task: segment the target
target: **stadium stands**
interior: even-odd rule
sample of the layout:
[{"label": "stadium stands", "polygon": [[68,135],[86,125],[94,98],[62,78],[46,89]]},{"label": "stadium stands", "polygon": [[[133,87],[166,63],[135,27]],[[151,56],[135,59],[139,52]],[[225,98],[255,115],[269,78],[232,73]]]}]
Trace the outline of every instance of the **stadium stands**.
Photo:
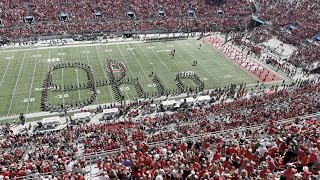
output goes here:
[{"label": "stadium stands", "polygon": [[[85,179],[86,167],[89,163],[97,163],[99,170],[97,176],[101,179],[160,179],[274,179],[282,177],[288,179],[308,179],[320,177],[320,131],[319,111],[320,113],[320,79],[298,80],[290,85],[273,86],[270,94],[262,91],[250,97],[245,90],[240,88],[231,99],[230,87],[220,88],[208,93],[213,100],[207,107],[198,107],[186,108],[180,112],[163,112],[153,116],[145,116],[137,120],[129,118],[122,122],[102,122],[98,124],[82,124],[48,132],[36,132],[31,127],[25,129],[23,133],[14,133],[10,125],[2,126],[2,138],[0,142],[0,179],[9,178],[21,178],[40,179],[44,176],[59,179]],[[0,17],[3,21],[4,27],[0,29],[1,36],[11,39],[22,37],[26,38],[36,36],[101,32],[114,32],[159,30],[168,31],[182,29],[214,30],[224,32],[244,30],[253,12],[251,2],[244,0],[227,0],[222,5],[220,1],[188,0],[152,0],[148,1],[140,0],[95,0],[70,1],[47,0],[45,4],[42,0],[2,0],[0,4]],[[297,4],[286,2],[255,0],[259,17],[271,23],[272,27],[255,27],[250,32],[250,39],[256,43],[263,42],[275,36],[284,41],[297,46],[298,50],[291,56],[290,61],[297,66],[304,66],[319,61],[320,53],[319,47],[315,45],[302,45],[303,41],[318,34],[320,29],[318,0],[302,1]],[[242,41],[242,37],[238,35],[235,39],[236,44],[246,46],[257,54],[261,52],[260,48]],[[290,74],[288,67],[282,67],[274,58],[267,58],[268,63]],[[122,110],[135,106],[142,108],[151,104],[129,104],[118,106]],[[35,18],[33,23],[24,23],[23,18],[29,14]],[[61,22],[60,13],[68,14],[68,20]],[[297,29],[288,30],[284,28],[294,22]],[[135,16],[132,20],[126,16],[129,11],[135,12]],[[102,17],[96,18],[94,12],[100,12]],[[195,17],[190,17],[189,10],[195,12]],[[315,114],[316,118],[302,116]],[[163,10],[164,16],[158,14]]]},{"label": "stadium stands", "polygon": [[[23,134],[13,134],[8,125],[4,127],[4,140],[1,144],[2,148],[11,149],[1,153],[2,176],[9,176],[10,178],[38,173],[44,173],[60,171],[67,171],[67,176],[79,176],[84,174],[84,168],[89,159],[78,158],[79,143],[84,145],[84,152],[88,158],[96,153],[109,151],[117,154],[120,148],[125,150],[116,156],[107,156],[97,161],[100,170],[99,175],[104,176],[115,176],[111,170],[119,170],[117,176],[131,175],[136,178],[140,176],[195,176],[202,177],[206,176],[215,177],[244,175],[248,177],[256,176],[258,177],[286,175],[286,169],[294,166],[300,168],[299,173],[307,171],[309,175],[316,174],[319,166],[315,164],[318,153],[319,143],[316,139],[319,135],[319,121],[310,119],[306,121],[300,120],[295,123],[286,123],[279,120],[320,112],[319,98],[320,86],[319,82],[307,80],[298,82],[293,86],[285,87],[271,94],[263,94],[246,99],[241,99],[230,102],[223,102],[227,95],[227,89],[213,92],[210,96],[219,101],[206,108],[189,108],[182,112],[175,112],[156,117],[146,117],[138,121],[128,120],[122,123],[109,123],[73,126],[69,126],[65,129],[47,133]],[[212,137],[204,134],[216,133],[224,130],[228,134],[222,137],[217,135]],[[130,165],[112,166],[110,162],[120,163],[126,159]],[[291,145],[297,149],[298,155],[289,155]],[[146,144],[153,144],[159,142],[168,142],[150,147]],[[188,141],[200,134],[200,139],[194,141]],[[171,140],[186,139],[179,143]],[[305,155],[303,148],[309,149]],[[176,172],[186,171],[184,175]],[[169,161],[169,157],[178,159]],[[311,157],[306,160],[299,160],[307,157]],[[301,172],[302,167],[307,170]],[[280,127],[276,124],[283,123]],[[170,128],[175,123],[174,129]]]},{"label": "stadium stands", "polygon": [[[47,35],[54,35],[61,34],[65,32],[70,33],[88,33],[105,31],[106,32],[133,31],[132,30],[140,31],[153,30],[172,30],[180,28],[187,29],[200,29],[214,25],[225,24],[224,26],[232,25],[232,28],[239,27],[236,26],[238,19],[233,17],[248,15],[250,14],[250,7],[247,1],[235,1],[231,0],[226,2],[221,8],[216,4],[200,0],[187,2],[183,1],[169,1],[149,2],[149,4],[144,1],[130,1],[126,2],[120,1],[88,1],[84,0],[79,3],[75,1],[48,1],[48,3],[42,3],[37,0],[27,1],[17,0],[15,1],[5,1],[0,4],[1,9],[11,8],[9,11],[0,11],[0,17],[3,21],[4,28],[0,29],[1,33],[5,37],[10,39],[20,37],[27,37]],[[34,22],[29,25],[25,25],[24,21],[24,17],[30,15],[34,17]],[[217,12],[221,9],[225,8],[225,12],[228,16],[223,18],[219,17]],[[134,12],[136,16],[135,20],[129,20],[126,14],[130,11]],[[60,17],[61,13],[68,15],[68,21],[60,21]],[[195,18],[189,18],[188,10],[193,10],[195,14]],[[95,12],[101,13],[101,17],[95,20]],[[159,11],[163,11],[166,16],[159,16]],[[83,11],[77,11],[80,7]]]}]

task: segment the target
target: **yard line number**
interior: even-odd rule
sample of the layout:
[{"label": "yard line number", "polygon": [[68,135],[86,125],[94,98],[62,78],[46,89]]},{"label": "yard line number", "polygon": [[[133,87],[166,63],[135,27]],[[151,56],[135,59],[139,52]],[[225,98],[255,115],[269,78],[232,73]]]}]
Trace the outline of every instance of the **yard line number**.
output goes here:
[{"label": "yard line number", "polygon": [[29,98],[31,99],[26,98],[26,99],[21,100],[25,103],[32,102],[36,101],[35,100],[35,98]]}]

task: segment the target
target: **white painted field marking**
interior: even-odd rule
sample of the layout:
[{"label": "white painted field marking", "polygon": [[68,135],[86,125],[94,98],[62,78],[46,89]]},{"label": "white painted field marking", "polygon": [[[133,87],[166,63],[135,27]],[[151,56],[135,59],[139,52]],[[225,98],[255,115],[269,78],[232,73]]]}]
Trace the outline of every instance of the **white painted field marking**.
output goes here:
[{"label": "white painted field marking", "polygon": [[[219,51],[218,49],[222,49],[218,47],[217,49],[214,45],[210,44],[210,46],[212,46],[211,48],[204,46],[207,48],[208,48],[209,51],[216,51],[216,50],[220,53],[224,55],[222,56],[224,56],[230,60],[229,62],[234,64],[238,65],[237,63],[232,60],[227,56]],[[255,79],[259,80],[257,78],[250,73],[246,71],[245,72],[247,73]],[[236,77],[242,77],[236,72],[238,71],[235,71],[231,70],[238,76]],[[249,59],[243,59],[246,61]],[[239,61],[243,60],[242,58],[241,60],[237,60]],[[226,62],[225,64],[227,64]]]},{"label": "white painted field marking", "polygon": [[[157,69],[159,68],[157,68],[152,64],[153,68],[157,73],[158,75],[159,73],[159,75],[162,80],[162,81],[167,88],[169,87],[166,82],[158,71]],[[144,56],[148,59],[149,63],[152,63],[151,61],[148,56],[144,53],[143,49],[139,46],[139,44],[136,45],[141,49],[141,50]],[[137,60],[143,70],[144,72],[144,67],[143,69],[139,61]],[[146,76],[148,77],[147,74]]]},{"label": "white painted field marking", "polygon": [[[152,48],[152,52],[156,55],[159,60],[165,67],[167,69],[169,73],[173,78],[173,79],[176,77],[173,76],[171,71],[170,70],[162,60],[154,50]],[[180,68],[179,65],[178,67]]]},{"label": "white painted field marking", "polygon": [[[0,83],[0,89],[1,87],[3,82],[6,74],[9,66],[11,62],[12,59],[10,59],[8,64],[7,65],[7,66],[3,75],[2,79]],[[16,51],[12,51],[11,57],[12,56],[14,55],[12,54]]]},{"label": "white painted field marking", "polygon": [[[207,47],[209,46],[203,46],[208,49],[208,53],[210,50],[211,52],[215,49],[211,48]],[[217,67],[216,69],[221,72],[222,75],[224,73],[222,72],[224,71],[220,70],[221,69]],[[215,55],[216,51],[213,55],[214,57],[218,59],[219,58]],[[231,78],[232,83],[236,84],[236,82]],[[205,57],[202,53],[199,53],[204,59]],[[236,72],[235,70],[234,72],[239,76]],[[225,62],[224,65],[226,64]]]},{"label": "white painted field marking", "polygon": [[87,54],[91,52],[86,50],[85,51],[81,51],[80,53],[85,54]]},{"label": "white painted field marking", "polygon": [[[75,69],[77,81],[78,92],[78,96],[79,102],[81,99],[81,94],[79,86],[80,86],[79,79],[78,71],[79,71],[77,68]],[[71,60],[75,60],[76,59],[74,55],[76,51],[74,47],[72,47],[73,51],[72,52],[70,47],[69,49],[71,57]],[[78,52],[77,54],[79,54]]]},{"label": "white painted field marking", "polygon": [[[88,94],[95,94],[93,93],[95,92],[92,91],[88,92]],[[100,90],[96,90],[96,93],[99,94],[100,94]]]},{"label": "white painted field marking", "polygon": [[[211,75],[222,87],[224,85],[210,72],[212,71],[210,71],[206,68],[200,63],[198,64]],[[183,45],[181,49],[184,49],[182,50],[186,52],[185,53],[190,55],[194,60],[197,60],[197,58],[196,58],[186,50],[183,48]]]},{"label": "white painted field marking", "polygon": [[229,75],[224,75],[224,78],[231,78],[233,76]]},{"label": "white painted field marking", "polygon": [[163,50],[159,50],[155,51],[160,53],[161,52],[171,52],[173,50],[169,50],[165,49]]},{"label": "white painted field marking", "polygon": [[[136,60],[142,70],[146,77],[148,77],[147,73],[146,72],[142,66],[140,62],[136,57],[137,56],[131,56],[131,60],[132,58],[132,57]],[[150,84],[152,83],[150,79],[148,78],[147,78]],[[154,64],[149,61],[152,66],[154,66],[152,65]],[[129,46],[128,43],[127,46]]]},{"label": "white painted field marking", "polygon": [[70,96],[67,94],[61,94],[54,97],[61,99],[62,97],[62,99],[67,98]]},{"label": "white painted field marking", "polygon": [[[35,61],[33,73],[32,78],[31,84],[29,92],[29,94],[28,98],[30,99],[30,98],[32,91],[33,87],[34,77],[36,69],[37,61],[39,56],[36,56],[36,60]],[[30,101],[28,101],[27,110],[26,109],[26,114],[28,114],[29,109]],[[39,50],[39,48],[37,51],[37,55]],[[32,100],[31,102],[33,102]]]},{"label": "white painted field marking", "polygon": [[[32,57],[37,58],[37,57],[41,57],[41,54],[34,54],[36,55],[32,55]],[[39,49],[38,50],[39,52]]]},{"label": "white painted field marking", "polygon": [[[117,47],[119,50],[122,56],[124,61],[126,61],[118,45],[117,46]],[[128,94],[126,90],[125,94],[126,92],[127,99],[130,99]],[[109,52],[110,57],[113,59],[112,54]],[[133,48],[129,48],[127,49],[133,50]],[[120,90],[121,92],[121,88],[120,86]],[[130,73],[132,74],[131,70]],[[130,68],[127,69],[130,70]],[[125,86],[123,85],[122,85],[123,87]]]},{"label": "white painted field marking", "polygon": [[[127,61],[122,52],[118,44],[117,47],[122,57],[125,62],[126,64],[127,62]],[[134,76],[130,67],[131,66],[127,66],[128,70],[130,73],[133,78]],[[130,99],[129,96],[128,99]]]},{"label": "white painted field marking", "polygon": [[[61,69],[62,73],[61,71],[62,74],[61,79],[62,80],[61,82],[62,88],[64,85],[64,78],[65,80],[64,75],[64,68]],[[62,99],[62,104],[65,105],[65,101],[63,96]],[[61,55],[61,60],[62,62],[63,60],[63,55]],[[63,53],[62,50],[63,49],[59,49],[61,50],[61,54]]]},{"label": "white painted field marking", "polygon": [[75,69],[77,82],[78,92],[79,102],[81,99],[81,95],[80,91],[79,82],[78,69]]},{"label": "white painted field marking", "polygon": [[14,59],[14,56],[10,56],[5,58],[6,60],[10,60]]},{"label": "white painted field marking", "polygon": [[123,86],[123,87],[118,88],[121,90],[119,91],[127,91],[131,89],[128,87]]},{"label": "white painted field marking", "polygon": [[15,84],[14,91],[13,91],[11,100],[8,110],[7,116],[9,116],[9,112],[10,113],[13,101],[17,87],[21,72],[25,58],[26,52],[25,50],[24,54],[20,68],[17,79]]},{"label": "white painted field marking", "polygon": [[50,63],[53,62],[59,62],[60,60],[60,58],[53,58],[51,59],[50,58],[41,60],[42,61]]},{"label": "white painted field marking", "polygon": [[33,102],[35,101],[35,98],[25,98],[27,99],[23,99],[22,102],[30,104],[28,103]]},{"label": "white painted field marking", "polygon": [[[108,79],[108,77],[105,71],[104,67],[105,67],[103,63],[102,62],[100,54],[97,48],[97,47],[96,45],[96,49],[98,56],[99,62],[100,60],[101,68],[103,69],[103,73],[104,73],[106,79]],[[111,88],[112,87],[108,86],[109,87],[109,91],[113,102],[114,102],[114,99],[113,94],[111,90]]]},{"label": "white painted field marking", "polygon": [[148,84],[148,87],[153,88],[157,86],[156,84]]}]

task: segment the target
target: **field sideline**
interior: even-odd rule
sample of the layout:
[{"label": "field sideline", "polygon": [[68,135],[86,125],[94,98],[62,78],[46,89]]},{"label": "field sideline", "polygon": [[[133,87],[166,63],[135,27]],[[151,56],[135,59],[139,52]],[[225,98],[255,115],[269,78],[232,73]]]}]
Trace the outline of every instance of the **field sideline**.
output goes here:
[{"label": "field sideline", "polygon": [[[177,41],[146,43],[106,44],[93,46],[89,45],[67,47],[43,48],[7,50],[0,51],[0,116],[7,116],[21,113],[31,113],[40,111],[40,101],[43,81],[52,65],[59,62],[74,61],[78,60],[91,65],[94,77],[96,81],[100,81],[109,80],[104,64],[111,59],[121,62],[126,66],[126,77],[138,77],[143,89],[150,94],[157,91],[150,75],[152,71],[159,77],[166,89],[175,89],[176,87],[174,80],[177,73],[192,71],[198,75],[205,84],[205,89],[210,89],[227,86],[232,83],[236,84],[247,83],[247,84],[256,83],[256,79],[227,58],[207,43],[203,43],[200,49],[195,39]],[[53,83],[63,85],[70,84],[87,83],[86,73],[81,69],[71,68],[55,70],[53,74]],[[49,100],[51,104],[70,103],[88,98],[90,93],[87,89],[74,91],[49,93]],[[110,102],[114,102],[115,98],[110,86],[98,87],[98,95],[94,103],[99,104]],[[138,98],[133,85],[121,85],[120,90],[125,99]],[[174,48],[176,51],[175,57],[171,59],[170,53]],[[198,61],[197,66],[192,66],[193,61]],[[186,79],[187,84],[193,84]]]}]

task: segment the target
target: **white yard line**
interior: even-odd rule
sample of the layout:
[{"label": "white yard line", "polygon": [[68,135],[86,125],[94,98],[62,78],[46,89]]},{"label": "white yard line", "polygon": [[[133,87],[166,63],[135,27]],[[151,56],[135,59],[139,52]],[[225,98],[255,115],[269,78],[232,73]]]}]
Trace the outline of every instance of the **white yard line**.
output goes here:
[{"label": "white yard line", "polygon": [[[208,43],[211,47],[212,45],[212,48],[216,49],[216,50],[229,60],[233,63],[237,65],[238,66],[248,74],[254,78],[256,80],[260,82],[261,82],[258,78],[253,75],[244,68],[243,68],[240,66],[230,58],[224,54],[224,53],[217,49],[216,48],[215,46],[209,43]],[[251,60],[252,60],[259,64],[260,65],[262,64],[260,63],[259,62],[254,60],[254,58],[251,58]],[[238,49],[239,51],[241,50],[239,49]],[[264,66],[265,68],[267,67],[265,66]]]},{"label": "white yard line", "polygon": [[[221,86],[222,88],[224,86],[211,72],[200,63],[198,64],[211,75]],[[180,48],[184,50],[183,51],[187,52],[185,53],[188,54],[195,60],[197,60],[197,58],[196,58],[191,54],[183,48],[183,46]]]},{"label": "white yard line", "polygon": [[[118,45],[116,45],[119,50],[119,51],[124,61],[125,61],[126,64],[127,62],[120,48]],[[128,69],[133,78],[134,76],[130,68],[129,64],[128,66],[125,67],[128,68]],[[109,52],[110,53],[110,52]],[[111,55],[111,54],[110,54]]]},{"label": "white yard line", "polygon": [[[90,65],[89,59],[86,47],[85,48],[85,52],[86,56],[87,64]],[[98,94],[95,99],[97,105],[98,103],[99,105],[98,100]],[[96,82],[96,78],[94,83],[95,85]],[[80,51],[78,54],[80,55]],[[91,92],[92,91],[88,92],[91,93]],[[96,88],[96,90],[97,90],[97,89]]]},{"label": "white yard line", "polygon": [[[189,66],[187,60],[184,59],[186,58],[183,58],[178,52],[177,54],[180,58],[181,56],[181,58],[185,63],[186,61],[186,66],[184,66],[190,68],[190,64]],[[195,70],[194,66],[191,66],[191,70],[192,68],[193,72],[195,72],[195,73],[200,75],[200,73],[199,72]],[[182,72],[183,72],[182,68],[175,62],[175,60],[172,61],[178,66],[181,71]],[[159,42],[159,46],[160,46],[163,51],[164,49],[160,44]],[[168,53],[167,55],[169,56]],[[176,42],[175,40],[174,42]],[[200,78],[201,80],[201,77]]]},{"label": "white yard line", "polygon": [[[186,67],[190,67],[190,62],[189,62],[184,58],[179,54],[181,53],[177,53],[178,56],[182,58],[180,59],[183,59],[184,63],[185,61]],[[191,68],[195,73],[200,74],[199,72],[195,70],[194,66],[191,66]],[[175,41],[174,41],[175,43],[177,42]],[[178,44],[177,46],[179,46]],[[161,45],[161,47],[162,47],[162,46]],[[200,78],[201,78],[201,77],[200,76]]]},{"label": "white yard line", "polygon": [[[126,89],[124,85],[122,83],[123,91],[125,91],[126,95],[128,100],[130,100],[129,96]],[[110,55],[111,59],[113,59],[112,55],[110,51],[108,51],[109,55]]]},{"label": "white yard line", "polygon": [[[78,93],[79,101],[81,100],[81,94],[79,86],[79,79],[78,72],[78,68],[76,68],[75,73],[76,71],[77,85],[78,89]],[[71,60],[74,61],[73,57],[74,53],[72,53],[71,48],[69,48],[71,57]],[[73,48],[73,52],[75,52],[75,48],[73,46],[72,50]]]},{"label": "white yard line", "polygon": [[[165,67],[169,72],[170,74],[173,78],[174,79],[175,79],[175,75],[174,74],[173,76],[174,72],[171,72],[169,68],[167,66],[163,61],[154,50],[155,49],[151,48],[152,52],[156,55],[159,60]],[[147,42],[148,46],[149,48],[150,46],[149,42],[148,44]]]},{"label": "white yard line", "polygon": [[[45,75],[46,78],[47,74],[50,70],[50,63],[44,62],[48,65],[48,69]],[[51,48],[49,51],[49,56],[48,54],[49,58],[48,56],[49,60],[51,57]],[[53,81],[53,79],[51,80]],[[52,83],[53,83],[54,82],[52,82]],[[42,84],[42,83],[41,82],[41,84]]]},{"label": "white yard line", "polygon": [[[131,60],[132,59],[134,58],[138,63],[144,73],[148,80],[151,86],[153,83],[153,81],[152,83],[150,79],[149,79],[147,74],[139,61],[136,57],[137,56],[130,56]],[[152,86],[153,90],[154,89],[156,88]],[[129,48],[128,44],[127,45]]]},{"label": "white yard line", "polygon": [[[115,45],[118,47],[119,51],[125,62],[126,64],[127,62],[119,46],[120,45]],[[132,79],[134,76],[130,68],[129,63],[128,66],[125,67],[129,69],[127,70],[129,70],[131,75],[132,75]],[[151,84],[152,84],[149,79],[148,79]],[[133,97],[132,96],[132,98],[133,98]]]},{"label": "white yard line", "polygon": [[13,91],[11,100],[8,110],[7,116],[9,116],[11,109],[13,101],[15,94],[19,79],[23,65],[25,58],[26,52],[28,51],[25,51],[24,54],[20,68],[17,79],[15,84],[14,91]]},{"label": "white yard line", "polygon": [[157,68],[155,68],[153,64],[150,60],[149,58],[144,52],[141,47],[137,44],[137,45],[141,50],[142,51],[144,56],[148,59],[149,62],[152,66],[154,70],[155,70],[162,80],[162,81],[167,88],[169,88],[169,87],[166,82],[158,71]]},{"label": "white yard line", "polygon": [[[6,74],[9,66],[13,58],[10,58],[9,63],[7,65],[4,73],[0,83],[0,89],[1,87],[3,82]],[[12,57],[15,51],[12,51],[12,53],[10,57]]]},{"label": "white yard line", "polygon": [[30,89],[28,99],[28,103],[26,113],[27,115],[29,111],[30,99],[33,87],[34,80],[34,76],[36,71],[36,67],[38,60],[38,56],[39,48],[36,53],[36,58],[35,62],[34,67],[32,78]]},{"label": "white yard line", "polygon": [[[105,71],[105,68],[103,67],[105,67],[101,59],[100,54],[97,48],[97,47],[96,45],[96,49],[98,56],[99,62],[100,60],[101,67],[103,70],[106,80],[108,79],[108,77]],[[111,97],[113,102],[114,102],[113,92],[111,90],[110,85],[108,85]]]},{"label": "white yard line", "polygon": [[79,79],[78,72],[78,68],[77,67],[75,71],[76,71],[77,86],[78,88],[79,102],[81,100],[81,96],[79,84]]},{"label": "white yard line", "polygon": [[[210,51],[214,51],[214,50],[212,47],[211,49],[207,46],[205,44],[205,48],[209,50]],[[212,53],[214,54],[213,57],[217,59],[220,59],[215,55],[216,53],[217,52]],[[222,73],[220,74],[226,75],[217,67],[216,69]],[[233,83],[233,84],[237,84],[233,79],[232,77],[230,78]],[[239,74],[238,75],[236,71],[229,71],[231,72],[235,72],[233,73],[237,74],[238,77],[240,77]],[[204,57],[205,58],[202,53],[200,53],[202,57]],[[223,63],[224,66],[227,66],[225,65],[227,64]],[[220,53],[222,52],[217,51]],[[229,68],[228,68],[229,70],[231,69]],[[207,43],[206,41],[205,43]]]},{"label": "white yard line", "polygon": [[[182,73],[183,71],[183,69],[176,63],[174,59],[171,59],[174,61],[172,61],[181,71]],[[161,54],[164,54],[169,57],[171,56],[169,54],[165,52],[161,52]],[[158,44],[158,45],[162,50],[166,50],[159,44],[161,43],[155,43]],[[185,59],[183,58],[182,58],[183,60]]]},{"label": "white yard line", "polygon": [[[63,88],[64,86],[64,68],[61,68],[62,72],[62,82],[61,83]],[[62,96],[62,103],[64,107],[65,104],[64,93]],[[63,61],[63,52],[61,48],[60,47],[61,53],[61,61]]]}]

